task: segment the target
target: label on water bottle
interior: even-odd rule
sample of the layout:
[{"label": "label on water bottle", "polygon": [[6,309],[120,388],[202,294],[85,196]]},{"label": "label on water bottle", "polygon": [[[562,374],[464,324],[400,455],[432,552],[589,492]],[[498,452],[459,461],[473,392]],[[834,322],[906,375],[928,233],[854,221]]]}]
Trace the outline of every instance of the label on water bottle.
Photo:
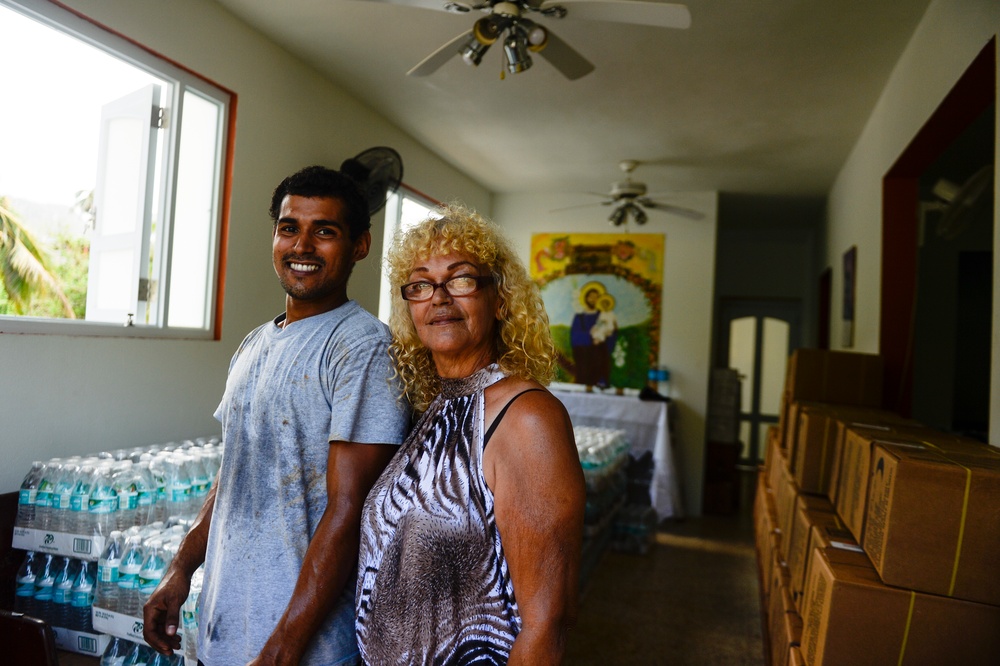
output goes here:
[{"label": "label on water bottle", "polygon": [[30,578],[18,579],[17,581],[15,595],[22,597],[29,597],[34,596],[35,579],[33,576]]},{"label": "label on water bottle", "polygon": [[118,495],[119,506],[121,510],[134,510],[138,505],[138,493],[130,489],[123,489]]},{"label": "label on water bottle", "polygon": [[71,585],[59,585],[54,588],[53,595],[53,602],[59,604],[67,604],[71,603],[72,589]]},{"label": "label on water bottle", "polygon": [[145,575],[138,578],[138,589],[145,595],[153,594],[152,593],[158,585],[164,573],[164,569],[158,569],[145,572]]},{"label": "label on water bottle", "polygon": [[51,484],[46,485],[42,484],[36,492],[35,501],[36,506],[44,508],[51,506],[51,499],[52,495],[51,488]]},{"label": "label on water bottle", "polygon": [[176,483],[171,485],[169,492],[170,501],[175,502],[183,502],[191,495],[191,486],[187,484]]},{"label": "label on water bottle", "polygon": [[138,579],[139,566],[128,566],[124,565],[119,568],[118,584],[120,588],[127,589],[133,589],[137,587]]},{"label": "label on water bottle", "polygon": [[37,489],[21,489],[19,492],[19,497],[18,501],[20,505],[24,506],[36,504]]},{"label": "label on water bottle", "polygon": [[90,498],[89,494],[73,494],[70,498],[70,509],[77,512],[89,510],[89,502]]},{"label": "label on water bottle", "polygon": [[82,589],[74,589],[71,598],[71,606],[78,608],[92,606],[93,600],[93,593],[92,588],[84,588]]},{"label": "label on water bottle", "polygon": [[71,509],[71,493],[67,492],[62,492],[60,493],[53,493],[52,498],[52,507],[58,509]]},{"label": "label on water bottle", "polygon": [[119,508],[119,500],[118,496],[107,498],[94,498],[92,495],[88,503],[88,509],[90,513],[105,514],[117,512]]},{"label": "label on water bottle", "polygon": [[120,575],[120,560],[113,560],[100,559],[98,565],[98,581],[102,583],[115,583],[119,581]]},{"label": "label on water bottle", "polygon": [[144,490],[137,493],[138,506],[143,507],[150,506],[154,503],[155,497],[155,491]]},{"label": "label on water bottle", "polygon": [[182,625],[185,630],[192,630],[197,628],[197,616],[193,611],[182,608]]},{"label": "label on water bottle", "polygon": [[53,585],[54,581],[51,579],[45,579],[37,584],[34,596],[37,601],[51,601],[53,596]]}]

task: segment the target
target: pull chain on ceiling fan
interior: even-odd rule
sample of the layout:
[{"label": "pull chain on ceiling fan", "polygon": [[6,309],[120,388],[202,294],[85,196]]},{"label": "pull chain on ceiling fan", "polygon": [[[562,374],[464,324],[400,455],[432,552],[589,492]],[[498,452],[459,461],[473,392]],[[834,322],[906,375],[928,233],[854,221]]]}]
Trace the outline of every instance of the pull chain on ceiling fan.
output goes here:
[{"label": "pull chain on ceiling fan", "polygon": [[512,74],[524,71],[532,66],[531,53],[538,53],[570,80],[575,80],[593,71],[594,65],[545,27],[526,17],[526,13],[535,13],[547,18],[583,19],[682,29],[690,27],[691,17],[687,7],[681,4],[656,2],[644,0],[482,0],[478,2],[455,2],[443,0],[367,0],[392,4],[399,4],[458,13],[483,12],[486,16],[477,20],[472,27],[440,47],[406,73],[411,76],[429,76],[456,55],[460,55],[466,64],[477,67],[485,54],[493,44],[501,41],[506,71]]}]

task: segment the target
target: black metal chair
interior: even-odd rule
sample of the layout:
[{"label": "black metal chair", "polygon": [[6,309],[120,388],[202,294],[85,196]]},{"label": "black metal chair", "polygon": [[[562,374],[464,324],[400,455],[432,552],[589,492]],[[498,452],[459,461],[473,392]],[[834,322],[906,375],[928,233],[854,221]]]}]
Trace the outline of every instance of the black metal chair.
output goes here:
[{"label": "black metal chair", "polygon": [[0,609],[0,644],[5,654],[4,663],[20,666],[58,666],[58,660],[53,629],[49,624],[40,619],[5,609]]}]

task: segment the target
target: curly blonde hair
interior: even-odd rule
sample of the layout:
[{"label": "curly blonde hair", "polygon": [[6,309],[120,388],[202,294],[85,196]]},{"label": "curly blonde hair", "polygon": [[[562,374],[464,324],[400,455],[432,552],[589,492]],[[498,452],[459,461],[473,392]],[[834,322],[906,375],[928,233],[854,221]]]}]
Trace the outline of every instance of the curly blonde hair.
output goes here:
[{"label": "curly blonde hair", "polygon": [[458,253],[469,256],[489,268],[497,291],[499,310],[494,344],[497,364],[509,375],[548,384],[554,375],[556,355],[549,328],[548,319],[538,288],[498,227],[464,205],[454,203],[440,207],[433,216],[404,231],[397,233],[385,261],[392,297],[389,326],[393,336],[391,351],[407,397],[417,412],[424,411],[440,390],[440,381],[430,351],[420,341],[407,306],[400,293],[400,286],[407,282],[416,263],[437,254]]}]

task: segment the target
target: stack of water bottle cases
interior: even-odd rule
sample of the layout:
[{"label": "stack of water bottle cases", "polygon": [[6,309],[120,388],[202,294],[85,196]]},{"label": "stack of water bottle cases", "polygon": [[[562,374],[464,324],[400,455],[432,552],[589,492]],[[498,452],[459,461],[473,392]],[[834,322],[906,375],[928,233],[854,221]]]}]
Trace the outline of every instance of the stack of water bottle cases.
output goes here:
[{"label": "stack of water bottle cases", "polygon": [[222,447],[217,438],[203,438],[177,443],[34,462],[21,487],[12,547],[27,551],[16,581],[15,610],[44,620],[53,626],[58,648],[102,657],[101,666],[176,666],[196,664],[197,599],[201,586],[201,569],[193,577],[190,596],[182,608],[182,651],[169,658],[152,652],[142,640],[142,607],[159,582],[209,491],[221,461]]}]

